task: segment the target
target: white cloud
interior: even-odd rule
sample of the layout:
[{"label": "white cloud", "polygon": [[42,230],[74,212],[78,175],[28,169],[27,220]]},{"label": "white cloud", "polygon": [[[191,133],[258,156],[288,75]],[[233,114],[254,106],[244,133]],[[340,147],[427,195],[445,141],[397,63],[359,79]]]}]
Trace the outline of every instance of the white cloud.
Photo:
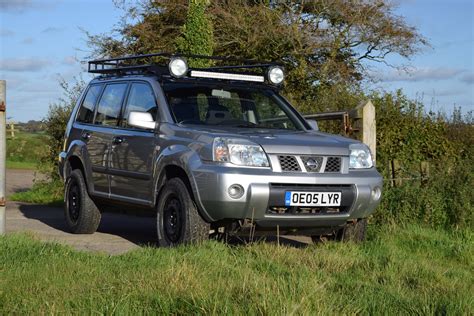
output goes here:
[{"label": "white cloud", "polygon": [[15,31],[14,33],[12,30],[4,28],[3,28],[1,29],[0,30],[0,37],[9,37],[15,35]]},{"label": "white cloud", "polygon": [[445,89],[433,90],[430,92],[426,92],[425,94],[429,96],[441,97],[456,96],[462,95],[465,91],[465,89],[457,88],[452,88],[450,89]]},{"label": "white cloud", "polygon": [[392,71],[378,76],[380,80],[385,82],[404,81],[410,81],[414,82],[419,81],[436,81],[450,79],[457,76],[465,71],[465,70],[453,68],[441,67],[434,68],[428,67],[422,67],[418,68],[414,67],[405,71]]},{"label": "white cloud", "polygon": [[63,59],[62,63],[66,65],[73,65],[78,64],[78,59],[77,61],[76,57],[72,56],[67,56]]},{"label": "white cloud", "polygon": [[41,70],[51,64],[51,62],[45,59],[30,57],[32,58],[8,58],[0,60],[0,69],[4,71],[24,72],[27,71],[37,71]]},{"label": "white cloud", "polygon": [[28,38],[24,38],[21,42],[23,44],[29,45],[33,43],[34,42],[34,38],[30,37],[26,37]]},{"label": "white cloud", "polygon": [[22,13],[28,10],[35,9],[43,10],[47,10],[56,7],[60,2],[60,0],[0,0],[0,11],[8,13]]},{"label": "white cloud", "polygon": [[41,31],[41,33],[57,33],[63,31],[63,29],[58,27],[47,27],[47,28]]},{"label": "white cloud", "polygon": [[463,82],[467,83],[468,84],[474,84],[474,72],[470,72],[472,73],[464,74],[466,75],[462,76],[460,80]]},{"label": "white cloud", "polygon": [[33,7],[34,5],[32,0],[0,0],[0,10],[8,12],[21,12],[25,11],[25,10]]}]

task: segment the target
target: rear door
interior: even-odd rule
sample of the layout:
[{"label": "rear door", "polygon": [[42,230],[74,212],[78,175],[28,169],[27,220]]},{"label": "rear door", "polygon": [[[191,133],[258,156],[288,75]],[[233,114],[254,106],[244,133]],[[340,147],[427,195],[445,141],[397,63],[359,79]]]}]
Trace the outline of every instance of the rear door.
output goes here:
[{"label": "rear door", "polygon": [[111,144],[111,154],[109,170],[111,177],[111,197],[122,199],[124,198],[133,202],[147,205],[151,203],[153,198],[152,177],[153,164],[155,157],[155,149],[156,143],[155,130],[147,130],[129,126],[127,122],[128,114],[132,111],[147,112],[152,114],[154,120],[157,121],[157,102],[152,88],[146,81],[135,81],[131,83],[128,95],[124,105],[121,123]]},{"label": "rear door", "polygon": [[97,195],[108,196],[110,192],[110,181],[108,167],[111,143],[117,128],[119,120],[121,108],[128,86],[128,82],[118,82],[116,83],[110,83],[106,84],[96,107],[95,117],[92,125],[88,125],[86,129],[84,129],[82,137],[87,141],[87,146],[92,174],[92,178],[94,189],[92,193]]},{"label": "rear door", "polygon": [[[86,145],[87,149],[84,154],[85,164],[86,171],[90,171],[99,168],[96,166],[103,166],[104,171],[106,167],[106,159],[100,160],[98,158],[103,156],[99,152],[106,153],[106,148],[100,148],[97,141],[97,137],[95,134],[96,128],[93,124],[97,103],[101,95],[104,85],[100,84],[90,85],[78,112],[72,130],[75,135],[71,135],[71,139],[81,139]],[[92,180],[88,183],[93,185],[90,188],[91,193],[97,192],[108,192],[108,180],[105,173],[92,173]]]}]

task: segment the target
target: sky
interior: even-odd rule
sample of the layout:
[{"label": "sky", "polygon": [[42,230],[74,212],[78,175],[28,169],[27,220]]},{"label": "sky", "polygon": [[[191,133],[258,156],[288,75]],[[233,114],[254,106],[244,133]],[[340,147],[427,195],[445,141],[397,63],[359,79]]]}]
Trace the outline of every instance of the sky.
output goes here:
[{"label": "sky", "polygon": [[[68,82],[73,82],[75,77],[81,76],[86,81],[93,77],[86,72],[84,61],[90,53],[83,29],[93,34],[110,32],[118,22],[124,12],[114,7],[112,0],[0,0],[0,79],[7,80],[7,116],[18,122],[43,119],[47,113],[49,104],[56,102],[62,96],[62,90],[59,85],[59,79],[63,78]],[[421,53],[408,60],[395,56],[389,56],[388,63],[398,66],[406,66],[408,73],[383,65],[373,64],[371,68],[371,75],[377,80],[367,85],[369,89],[375,88],[390,91],[401,89],[411,98],[415,98],[423,102],[429,110],[451,113],[455,106],[460,107],[464,113],[474,109],[474,0],[397,0],[396,14],[404,17],[409,24],[415,27],[431,43]]]}]

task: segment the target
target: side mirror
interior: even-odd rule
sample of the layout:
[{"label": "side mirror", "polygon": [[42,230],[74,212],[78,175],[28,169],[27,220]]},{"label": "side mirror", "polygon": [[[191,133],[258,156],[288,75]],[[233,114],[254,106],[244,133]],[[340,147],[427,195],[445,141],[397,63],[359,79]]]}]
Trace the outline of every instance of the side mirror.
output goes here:
[{"label": "side mirror", "polygon": [[151,114],[147,112],[143,112],[131,111],[128,116],[127,122],[130,126],[147,129],[155,129],[156,122],[154,121],[152,116]]},{"label": "side mirror", "polygon": [[318,131],[319,129],[318,124],[316,120],[307,120],[307,122],[310,126],[312,130],[314,130]]}]

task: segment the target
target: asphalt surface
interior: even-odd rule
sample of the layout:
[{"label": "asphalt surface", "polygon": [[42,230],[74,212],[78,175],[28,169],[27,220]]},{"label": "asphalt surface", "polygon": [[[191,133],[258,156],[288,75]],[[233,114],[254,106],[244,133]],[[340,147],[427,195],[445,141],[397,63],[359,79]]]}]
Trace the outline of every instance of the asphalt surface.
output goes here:
[{"label": "asphalt surface", "polygon": [[[156,228],[155,219],[148,217],[139,217],[123,214],[112,214],[106,213],[102,215],[101,223],[96,233],[89,235],[79,235],[69,233],[66,227],[62,208],[18,202],[8,201],[8,195],[17,192],[27,190],[32,186],[35,178],[35,172],[30,170],[7,170],[7,192],[6,229],[7,233],[28,232],[41,240],[56,242],[69,245],[76,249],[97,252],[101,252],[114,255],[121,254],[140,247],[149,246],[156,247]],[[279,239],[280,243],[298,247],[304,246],[310,242],[310,238],[285,236]],[[271,237],[266,240],[271,243],[276,241],[276,237]]]}]

